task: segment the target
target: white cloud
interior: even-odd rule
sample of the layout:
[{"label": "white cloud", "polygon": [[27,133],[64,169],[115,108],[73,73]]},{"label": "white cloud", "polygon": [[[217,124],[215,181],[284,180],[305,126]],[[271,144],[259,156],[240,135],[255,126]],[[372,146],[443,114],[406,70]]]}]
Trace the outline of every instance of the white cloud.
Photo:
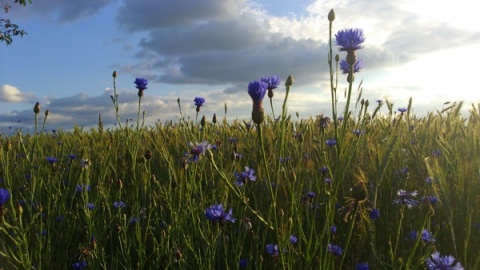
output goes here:
[{"label": "white cloud", "polygon": [[33,97],[33,93],[24,93],[20,91],[21,90],[16,87],[8,84],[3,84],[5,85],[0,86],[0,101],[12,103],[20,102],[24,102],[29,100]]}]

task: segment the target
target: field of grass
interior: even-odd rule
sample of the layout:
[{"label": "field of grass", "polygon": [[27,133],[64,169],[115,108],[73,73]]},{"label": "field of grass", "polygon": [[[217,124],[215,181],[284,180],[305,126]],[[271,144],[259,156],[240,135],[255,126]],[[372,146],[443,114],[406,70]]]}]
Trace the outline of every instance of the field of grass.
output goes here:
[{"label": "field of grass", "polygon": [[[168,122],[147,126],[141,121],[141,98],[149,98],[140,94],[137,127],[122,124],[114,95],[111,100],[118,113],[118,125],[112,130],[104,129],[100,121],[98,127],[87,130],[77,127],[72,131],[44,131],[38,121],[43,112],[35,106],[35,133],[0,137],[0,269],[123,269],[462,269],[480,269],[480,263],[480,150],[480,109],[473,105],[467,117],[460,115],[462,102],[422,117],[411,115],[412,100],[407,108],[395,108],[387,101],[370,102],[359,97],[350,104],[353,79],[349,79],[346,108],[338,113],[336,99],[338,61],[330,57],[332,92],[332,115],[301,119],[287,112],[288,94],[294,84],[287,78],[283,109],[276,120],[269,108],[254,102],[253,122],[198,119],[201,108],[194,112],[182,112],[179,99],[181,119],[178,123]],[[195,120],[186,120],[185,115],[196,115]],[[450,266],[443,268],[434,268],[442,264]],[[354,78],[352,72],[345,77]]]}]

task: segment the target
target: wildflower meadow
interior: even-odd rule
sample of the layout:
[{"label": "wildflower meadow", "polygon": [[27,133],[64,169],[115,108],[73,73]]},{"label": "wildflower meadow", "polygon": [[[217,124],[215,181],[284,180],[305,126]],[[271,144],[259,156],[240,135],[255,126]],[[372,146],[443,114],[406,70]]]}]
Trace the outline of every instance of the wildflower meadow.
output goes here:
[{"label": "wildflower meadow", "polygon": [[[33,107],[34,131],[25,134],[21,132],[0,138],[0,269],[357,269],[480,269],[480,144],[480,106],[472,105],[467,117],[459,112],[464,103],[452,103],[446,108],[420,117],[412,113],[412,98],[407,107],[399,108],[387,100],[370,101],[362,98],[361,84],[354,77],[368,63],[360,59],[366,37],[361,28],[332,31],[335,14],[333,10],[329,14],[329,58],[331,114],[301,118],[288,110],[288,96],[295,88],[294,76],[269,75],[245,83],[245,97],[252,100],[251,119],[226,121],[226,116],[202,116],[202,109],[209,101],[195,95],[178,100],[180,121],[146,125],[141,99],[148,99],[148,81],[143,78],[131,79],[138,90],[138,113],[135,125],[125,124],[118,103],[115,82],[118,73],[113,73],[112,105],[116,113],[117,123],[113,129],[104,128],[100,115],[98,126],[90,129],[75,127],[70,131],[44,131],[49,113],[38,103]],[[194,112],[181,111],[185,99],[197,107]],[[282,111],[274,111],[271,99],[283,99]],[[274,91],[284,89],[284,97]]]}]

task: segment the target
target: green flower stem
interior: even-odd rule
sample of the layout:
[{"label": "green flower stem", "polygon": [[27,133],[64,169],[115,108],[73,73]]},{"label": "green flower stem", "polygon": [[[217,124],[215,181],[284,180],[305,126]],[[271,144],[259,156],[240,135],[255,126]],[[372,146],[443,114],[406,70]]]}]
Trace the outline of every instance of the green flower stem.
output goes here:
[{"label": "green flower stem", "polygon": [[268,98],[270,99],[270,103],[273,117],[273,120],[275,120],[275,116],[273,104],[272,98]]},{"label": "green flower stem", "polygon": [[119,113],[118,98],[118,97],[116,89],[116,79],[114,75],[113,80],[113,95],[111,96],[112,102],[113,100],[115,110],[117,123],[120,129],[122,129],[122,126]]},{"label": "green flower stem", "polygon": [[340,152],[342,146],[342,142],[344,138],[346,130],[347,123],[349,118],[349,109],[353,84],[354,79],[353,74],[354,65],[352,64],[349,71],[348,78],[349,85],[347,95],[347,99],[343,116],[343,120],[342,125],[340,136],[341,136],[339,141],[337,141],[338,148],[338,152]]},{"label": "green flower stem", "polygon": [[338,64],[336,65],[337,69],[336,76],[336,81],[335,86],[333,80],[334,75],[333,64],[332,40],[332,27],[333,21],[329,21],[329,49],[328,60],[330,75],[331,98],[332,106],[332,116],[334,124],[334,136],[336,141],[338,141],[337,121],[336,94],[338,78]]},{"label": "green flower stem", "polygon": [[356,222],[355,222],[357,217],[358,211],[358,204],[355,208],[355,212],[353,217],[352,219],[352,223],[350,228],[349,233],[346,244],[345,243],[344,250],[341,262],[339,269],[343,269],[342,267],[344,262],[351,239]]},{"label": "green flower stem", "polygon": [[[277,187],[273,188],[272,183],[271,177],[269,172],[269,168],[266,155],[264,143],[262,124],[256,124],[258,133],[258,137],[261,147],[261,153],[264,165],[265,171],[267,175],[268,182],[268,186],[272,200],[273,205],[272,206],[273,215],[274,221],[274,227],[276,231],[279,227],[278,225],[277,206]],[[282,126],[284,121],[283,121],[285,110],[285,102],[287,98],[288,94],[288,89],[286,95],[284,102],[282,114]],[[283,268],[284,264],[284,256],[279,251],[280,262]],[[277,243],[282,243],[278,232],[275,234]],[[277,177],[278,175],[280,166],[277,166]],[[281,142],[280,152],[283,147]]]},{"label": "green flower stem", "polygon": [[404,206],[402,205],[400,213],[400,218],[398,223],[398,227],[396,235],[395,243],[395,247],[392,253],[391,254],[392,265],[395,265],[396,262],[395,261],[396,256],[399,242],[400,241],[400,237],[402,226],[403,221],[404,217]]},{"label": "green flower stem", "polygon": [[139,129],[140,118],[141,104],[141,96],[139,96],[138,103],[137,119],[137,125],[136,130],[138,133]]}]

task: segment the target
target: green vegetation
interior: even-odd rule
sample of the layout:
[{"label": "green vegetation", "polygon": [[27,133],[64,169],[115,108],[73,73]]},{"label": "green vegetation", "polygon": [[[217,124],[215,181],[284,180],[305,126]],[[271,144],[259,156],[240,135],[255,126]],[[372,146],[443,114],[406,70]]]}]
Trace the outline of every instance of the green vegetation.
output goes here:
[{"label": "green vegetation", "polygon": [[[480,269],[480,212],[477,208],[480,197],[480,108],[473,106],[467,119],[460,115],[461,102],[421,118],[411,114],[411,105],[396,112],[388,101],[378,101],[372,114],[368,113],[369,102],[358,96],[353,112],[346,105],[344,120],[337,117],[335,71],[339,62],[330,57],[333,119],[323,116],[301,119],[287,113],[287,99],[294,86],[292,77],[286,80],[285,104],[278,120],[263,115],[262,96],[254,93],[254,124],[236,120],[230,122],[187,121],[179,103],[181,119],[178,123],[166,122],[148,126],[140,121],[141,101],[147,81],[140,80],[137,126],[122,125],[115,94],[112,99],[119,123],[114,130],[105,130],[100,120],[98,127],[87,131],[77,127],[72,131],[38,132],[38,116],[42,115],[39,105],[34,106],[35,134],[18,134],[0,139],[0,265],[6,269],[331,269],[424,269],[436,250],[443,256],[452,255],[457,260],[449,269],[459,262],[467,269]],[[196,97],[197,116],[205,100]],[[353,74],[350,70],[348,98],[350,102]]]}]

